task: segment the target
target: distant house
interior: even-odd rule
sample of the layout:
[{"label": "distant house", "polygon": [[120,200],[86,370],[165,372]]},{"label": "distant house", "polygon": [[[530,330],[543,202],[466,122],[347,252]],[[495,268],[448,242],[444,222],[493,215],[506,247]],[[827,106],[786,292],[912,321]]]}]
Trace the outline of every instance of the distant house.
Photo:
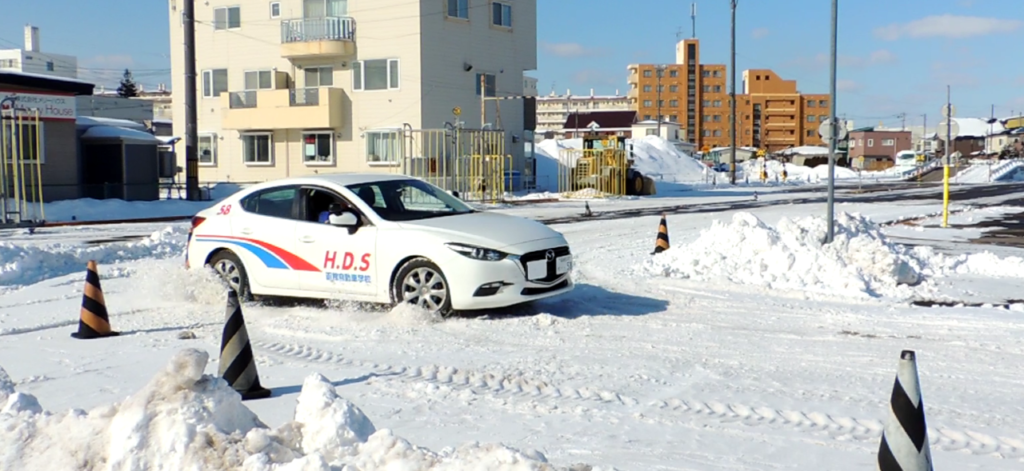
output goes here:
[{"label": "distant house", "polygon": [[849,131],[849,155],[854,167],[867,170],[878,170],[894,166],[896,156],[899,152],[913,149],[912,134],[911,130],[893,129],[887,129],[872,127],[864,127]]},{"label": "distant house", "polygon": [[577,138],[585,134],[595,133],[600,136],[616,136],[624,138],[631,138],[633,127],[637,122],[637,112],[630,110],[616,110],[614,111],[592,111],[576,113],[570,113],[567,117],[563,126],[562,134],[566,139]]}]

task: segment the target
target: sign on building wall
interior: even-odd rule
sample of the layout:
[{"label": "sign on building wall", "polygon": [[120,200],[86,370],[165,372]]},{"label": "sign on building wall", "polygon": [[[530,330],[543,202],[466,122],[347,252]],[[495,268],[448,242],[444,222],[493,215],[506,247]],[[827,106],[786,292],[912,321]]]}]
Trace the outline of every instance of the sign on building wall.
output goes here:
[{"label": "sign on building wall", "polygon": [[74,96],[26,93],[0,90],[0,111],[6,114],[16,111],[23,111],[34,116],[34,110],[38,109],[40,119],[49,120],[76,120],[76,101]]}]

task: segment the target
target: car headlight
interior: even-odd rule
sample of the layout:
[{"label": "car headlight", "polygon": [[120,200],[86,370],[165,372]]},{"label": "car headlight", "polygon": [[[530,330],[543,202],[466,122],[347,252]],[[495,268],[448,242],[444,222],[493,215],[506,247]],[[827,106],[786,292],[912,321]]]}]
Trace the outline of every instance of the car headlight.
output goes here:
[{"label": "car headlight", "polygon": [[446,246],[450,249],[472,259],[484,261],[499,261],[504,259],[509,255],[504,252],[465,244],[455,243],[447,243]]}]

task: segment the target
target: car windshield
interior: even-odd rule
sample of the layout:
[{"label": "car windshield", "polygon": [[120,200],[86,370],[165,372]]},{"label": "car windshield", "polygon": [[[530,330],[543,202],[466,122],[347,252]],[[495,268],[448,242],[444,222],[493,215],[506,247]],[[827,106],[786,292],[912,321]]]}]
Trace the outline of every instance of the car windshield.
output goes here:
[{"label": "car windshield", "polygon": [[390,180],[351,185],[347,187],[368,205],[383,219],[391,221],[408,221],[445,216],[470,213],[476,211],[457,198],[435,186],[420,180],[411,179]]}]

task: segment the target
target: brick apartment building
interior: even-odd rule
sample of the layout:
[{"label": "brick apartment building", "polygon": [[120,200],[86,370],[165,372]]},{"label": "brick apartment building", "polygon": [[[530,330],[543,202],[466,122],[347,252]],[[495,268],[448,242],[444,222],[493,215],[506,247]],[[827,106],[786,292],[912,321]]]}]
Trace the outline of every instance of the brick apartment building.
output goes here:
[{"label": "brick apartment building", "polygon": [[893,161],[898,152],[906,150],[913,150],[912,135],[910,130],[886,129],[879,129],[872,127],[864,127],[849,132],[849,154],[851,158],[861,157],[875,160],[886,159]]},{"label": "brick apartment building", "polygon": [[[676,64],[630,64],[627,96],[639,120],[662,119],[680,123],[685,131],[689,141],[699,147],[730,146],[730,98],[725,64],[701,64],[699,39],[684,39],[676,44]],[[829,109],[829,96],[825,94],[800,94],[795,80],[784,80],[769,69],[744,70],[742,87],[737,92],[737,145],[763,148],[771,152],[804,145],[824,145],[817,132],[820,121],[827,118]]]}]

